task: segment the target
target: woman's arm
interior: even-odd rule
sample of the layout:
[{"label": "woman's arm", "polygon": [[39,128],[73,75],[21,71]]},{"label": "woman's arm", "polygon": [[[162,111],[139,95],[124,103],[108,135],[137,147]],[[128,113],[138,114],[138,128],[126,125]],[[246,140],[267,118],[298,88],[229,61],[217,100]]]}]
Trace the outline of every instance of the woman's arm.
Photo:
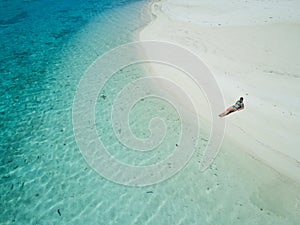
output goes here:
[{"label": "woman's arm", "polygon": [[244,104],[243,102],[241,108],[238,109],[238,111],[245,109],[244,108]]}]

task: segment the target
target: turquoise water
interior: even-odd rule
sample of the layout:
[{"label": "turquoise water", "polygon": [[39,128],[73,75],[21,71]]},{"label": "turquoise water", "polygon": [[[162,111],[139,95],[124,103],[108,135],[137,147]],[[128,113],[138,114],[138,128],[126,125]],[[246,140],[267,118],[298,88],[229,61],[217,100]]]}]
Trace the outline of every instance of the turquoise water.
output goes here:
[{"label": "turquoise water", "polygon": [[[202,149],[206,142],[202,142],[187,167],[171,178],[162,183],[142,188],[130,187],[114,183],[98,175],[84,160],[75,141],[72,124],[72,105],[75,92],[80,79],[89,65],[99,56],[114,47],[137,39],[138,32],[150,19],[147,10],[148,1],[45,1],[1,1],[0,25],[1,61],[0,91],[1,95],[0,116],[1,175],[0,224],[241,224],[296,224],[299,219],[299,188],[288,180],[283,178],[246,155],[225,147],[234,145],[229,141],[225,142],[220,155],[210,169],[201,174],[198,169]],[[135,107],[131,116],[133,131],[142,138],[150,135],[144,128],[153,114],[168,117],[167,123],[172,132],[168,134],[160,147],[146,155],[138,154],[118,145],[117,141],[112,132],[109,117],[109,106],[120,89],[126,83],[143,76],[143,69],[139,66],[131,66],[116,74],[104,89],[105,99],[100,96],[97,107],[97,128],[107,146],[112,154],[119,159],[135,165],[147,165],[164,158],[171,152],[178,135],[178,122],[175,111],[163,102],[150,98]]]}]

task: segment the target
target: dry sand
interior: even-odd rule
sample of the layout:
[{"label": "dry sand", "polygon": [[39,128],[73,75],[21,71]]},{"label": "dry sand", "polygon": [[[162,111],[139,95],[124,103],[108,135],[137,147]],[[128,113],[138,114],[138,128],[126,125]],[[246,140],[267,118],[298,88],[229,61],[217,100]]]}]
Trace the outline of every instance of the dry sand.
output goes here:
[{"label": "dry sand", "polygon": [[[249,154],[284,175],[300,183],[300,122],[299,114],[300,110],[300,65],[299,61],[300,43],[300,1],[270,1],[266,2],[262,1],[249,2],[245,1],[237,1],[233,2],[221,1],[170,0],[152,2],[151,10],[154,20],[140,32],[140,40],[159,40],[178,44],[190,50],[202,59],[214,74],[223,95],[226,106],[232,105],[240,96],[244,96],[245,102],[245,110],[232,114],[225,118],[227,123],[224,146],[221,150],[226,152],[226,148],[236,148]],[[176,75],[174,81],[190,93],[201,112],[199,116],[205,121],[210,121],[210,110],[204,96],[182,72],[166,66],[158,65],[151,65],[153,73],[170,77]],[[237,145],[226,146],[226,139]]]}]

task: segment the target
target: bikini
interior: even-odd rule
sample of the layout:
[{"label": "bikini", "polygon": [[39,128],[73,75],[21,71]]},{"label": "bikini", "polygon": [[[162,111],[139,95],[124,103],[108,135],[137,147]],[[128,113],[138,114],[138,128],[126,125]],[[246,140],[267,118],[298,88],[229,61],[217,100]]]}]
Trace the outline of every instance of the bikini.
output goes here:
[{"label": "bikini", "polygon": [[235,103],[236,104],[232,106],[233,108],[238,109],[235,105],[238,105],[240,109],[242,107],[242,103],[238,101]]}]

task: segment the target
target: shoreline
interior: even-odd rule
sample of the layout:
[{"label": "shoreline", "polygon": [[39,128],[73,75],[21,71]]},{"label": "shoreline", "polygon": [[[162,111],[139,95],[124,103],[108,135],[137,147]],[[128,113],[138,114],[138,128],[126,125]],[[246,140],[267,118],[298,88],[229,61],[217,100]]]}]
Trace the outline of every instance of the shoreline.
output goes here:
[{"label": "shoreline", "polygon": [[[275,4],[266,11],[272,15],[268,22],[260,21],[259,17],[266,12],[257,10],[257,14],[244,18],[244,24],[230,24],[240,13],[238,9],[243,3],[239,3],[234,7],[221,7],[212,3],[198,3],[192,0],[183,3],[179,0],[153,1],[149,8],[154,18],[140,33],[140,40],[158,40],[171,42],[185,47],[200,57],[209,67],[213,73],[223,94],[227,106],[232,104],[240,95],[245,97],[245,110],[226,117],[227,124],[225,138],[243,147],[235,150],[245,152],[260,162],[270,167],[280,174],[289,178],[299,184],[300,180],[300,155],[295,148],[300,145],[297,135],[299,133],[300,121],[297,117],[299,94],[297,87],[298,72],[300,68],[296,64],[296,52],[300,47],[295,38],[299,33],[296,22],[300,20],[297,15],[277,17],[280,7]],[[190,89],[191,92],[196,91],[181,74],[170,68],[155,65],[151,65],[153,71],[166,75],[176,73],[178,78],[175,82],[185,89]],[[205,121],[209,121],[209,111],[205,98],[196,99],[196,105],[203,108],[200,117]],[[207,21],[201,24],[200,10],[205,7],[210,9],[206,15]],[[227,16],[226,12],[221,18],[215,16],[219,11],[231,11]],[[227,18],[227,25],[223,26],[219,19]],[[273,92],[277,88],[283,88],[283,93]],[[259,3],[251,5],[252,9],[260,7]],[[193,10],[189,7],[189,3],[198,6]],[[286,46],[277,45],[278,43],[290,43]],[[231,148],[230,146],[224,146],[221,151]],[[211,20],[211,26],[206,22]],[[286,8],[291,7],[287,3]]]}]

